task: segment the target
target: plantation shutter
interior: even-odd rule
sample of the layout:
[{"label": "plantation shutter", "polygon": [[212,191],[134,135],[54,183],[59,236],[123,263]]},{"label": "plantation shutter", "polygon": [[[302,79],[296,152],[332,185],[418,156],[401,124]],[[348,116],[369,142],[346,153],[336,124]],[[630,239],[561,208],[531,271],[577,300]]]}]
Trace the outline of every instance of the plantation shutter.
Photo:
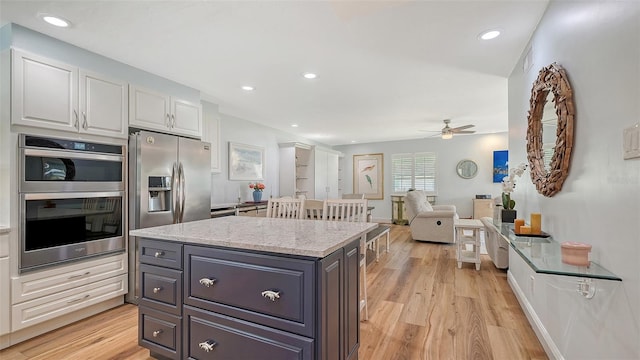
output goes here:
[{"label": "plantation shutter", "polygon": [[405,192],[412,188],[413,172],[413,154],[393,154],[392,157],[392,168],[393,188],[393,192]]},{"label": "plantation shutter", "polygon": [[436,172],[435,170],[436,154],[431,152],[420,153],[392,154],[392,168],[393,192],[405,192],[411,189],[423,190],[432,193],[436,193]]},{"label": "plantation shutter", "polygon": [[423,190],[429,192],[436,193],[436,153],[428,152],[430,153],[415,153],[415,163],[414,188],[418,190]]}]

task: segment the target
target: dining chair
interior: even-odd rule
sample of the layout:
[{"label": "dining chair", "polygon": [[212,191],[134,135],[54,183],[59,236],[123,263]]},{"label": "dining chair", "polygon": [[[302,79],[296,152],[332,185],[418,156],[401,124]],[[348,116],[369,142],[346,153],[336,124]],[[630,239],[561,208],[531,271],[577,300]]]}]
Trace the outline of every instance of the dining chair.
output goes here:
[{"label": "dining chair", "polygon": [[303,219],[304,209],[304,201],[301,199],[296,199],[289,197],[284,197],[282,198],[270,198],[267,205],[266,216],[268,218],[278,218],[299,219]]},{"label": "dining chair", "polygon": [[308,199],[304,201],[304,211],[303,218],[308,219],[322,220],[322,213],[324,204],[323,200]]},{"label": "dining chair", "polygon": [[[326,199],[324,203],[322,216],[324,220],[333,221],[358,222],[366,222],[367,218],[367,199]],[[366,258],[367,238],[366,233],[361,236],[360,243],[360,265],[362,277],[361,286],[361,291],[360,310],[364,309],[364,320],[368,320],[367,288],[366,271]]]}]

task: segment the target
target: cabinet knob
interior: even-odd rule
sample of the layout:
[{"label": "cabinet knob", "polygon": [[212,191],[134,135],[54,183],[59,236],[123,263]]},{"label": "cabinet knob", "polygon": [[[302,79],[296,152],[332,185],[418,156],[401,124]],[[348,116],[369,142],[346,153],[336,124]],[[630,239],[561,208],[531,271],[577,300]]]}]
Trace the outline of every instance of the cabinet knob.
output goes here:
[{"label": "cabinet knob", "polygon": [[275,301],[280,298],[280,292],[278,291],[266,290],[261,293],[261,295],[265,298],[267,298],[271,300],[271,301]]},{"label": "cabinet knob", "polygon": [[164,256],[164,252],[162,251],[156,251],[154,255],[157,258]]},{"label": "cabinet knob", "polygon": [[152,336],[155,338],[159,336],[162,332],[162,330],[155,330],[157,331],[153,331]]},{"label": "cabinet knob", "polygon": [[210,287],[213,286],[216,281],[216,279],[203,278],[199,280],[199,282],[200,284],[206,287]]},{"label": "cabinet knob", "polygon": [[207,341],[199,343],[198,345],[200,349],[204,350],[205,352],[209,352],[214,350],[214,348],[217,344],[215,341],[211,340],[207,340]]},{"label": "cabinet knob", "polygon": [[154,288],[153,289],[153,293],[157,294],[158,293],[163,289],[160,287],[156,287]]}]

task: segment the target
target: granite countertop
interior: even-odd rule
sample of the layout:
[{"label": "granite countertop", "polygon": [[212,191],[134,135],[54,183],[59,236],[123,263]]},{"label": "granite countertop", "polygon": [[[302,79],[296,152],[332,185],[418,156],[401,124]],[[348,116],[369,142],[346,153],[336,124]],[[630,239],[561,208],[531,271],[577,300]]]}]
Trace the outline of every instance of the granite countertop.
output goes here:
[{"label": "granite countertop", "polygon": [[231,216],[226,217],[202,220],[178,224],[167,225],[130,231],[130,235],[134,236],[181,242],[194,245],[207,245],[238,249],[242,249],[322,258],[328,255],[369,231],[377,227],[378,223],[354,223],[330,221],[281,219],[254,217]]},{"label": "granite countertop", "polygon": [[4,226],[0,225],[0,234],[9,233],[11,232],[11,228],[7,226]]}]

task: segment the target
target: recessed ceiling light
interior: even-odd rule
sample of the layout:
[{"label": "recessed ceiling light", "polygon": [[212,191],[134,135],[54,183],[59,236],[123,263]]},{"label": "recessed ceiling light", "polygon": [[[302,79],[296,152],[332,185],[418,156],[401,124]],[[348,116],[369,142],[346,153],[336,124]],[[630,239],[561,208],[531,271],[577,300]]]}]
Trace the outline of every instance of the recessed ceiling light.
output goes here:
[{"label": "recessed ceiling light", "polygon": [[356,143],[356,140],[351,140],[351,143]]},{"label": "recessed ceiling light", "polygon": [[59,17],[47,14],[42,14],[41,17],[44,21],[52,25],[59,27],[69,27],[71,23],[67,20]]},{"label": "recessed ceiling light", "polygon": [[312,73],[306,73],[302,75],[307,79],[314,79],[318,76],[316,74]]},{"label": "recessed ceiling light", "polygon": [[490,40],[495,38],[499,36],[502,33],[498,30],[494,30],[489,30],[484,32],[479,35],[479,38],[483,40]]},{"label": "recessed ceiling light", "polygon": [[246,85],[241,87],[243,89],[241,90],[249,91],[253,91],[254,89],[254,87]]},{"label": "recessed ceiling light", "polygon": [[294,128],[298,127],[298,124],[291,124],[291,127],[295,127]]}]

